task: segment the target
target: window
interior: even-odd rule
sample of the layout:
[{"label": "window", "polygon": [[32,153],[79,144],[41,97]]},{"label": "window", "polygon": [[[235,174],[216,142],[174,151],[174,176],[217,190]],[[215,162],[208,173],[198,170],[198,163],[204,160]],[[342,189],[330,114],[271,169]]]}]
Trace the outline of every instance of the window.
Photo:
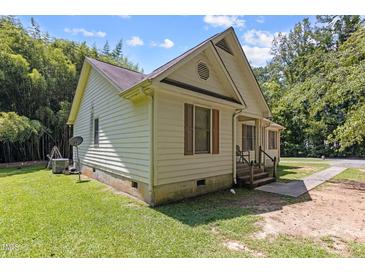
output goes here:
[{"label": "window", "polygon": [[133,180],[131,184],[132,188],[138,188],[138,183],[134,181]]},{"label": "window", "polygon": [[255,126],[247,125],[243,124],[242,127],[242,147],[243,151],[251,151],[255,149]]},{"label": "window", "polygon": [[268,147],[269,145],[268,149],[277,149],[277,132],[275,131],[268,131]]},{"label": "window", "polygon": [[97,118],[95,119],[94,120],[94,145],[98,146],[99,144],[99,119]]},{"label": "window", "polygon": [[195,153],[210,153],[210,115],[211,115],[210,111],[211,110],[206,108],[195,106]]},{"label": "window", "polygon": [[210,109],[189,104],[185,103],[184,108],[184,154],[189,155],[206,153],[219,154],[220,144],[220,126],[219,109]]}]

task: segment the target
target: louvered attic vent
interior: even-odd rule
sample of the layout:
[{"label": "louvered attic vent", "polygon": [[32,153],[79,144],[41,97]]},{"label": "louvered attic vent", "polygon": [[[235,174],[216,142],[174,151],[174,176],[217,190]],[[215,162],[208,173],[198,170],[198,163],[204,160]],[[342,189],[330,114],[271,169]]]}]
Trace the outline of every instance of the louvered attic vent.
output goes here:
[{"label": "louvered attic vent", "polygon": [[216,46],[227,52],[232,55],[233,55],[233,52],[232,51],[225,40],[226,39],[224,39],[220,40],[220,41],[216,43]]},{"label": "louvered attic vent", "polygon": [[209,78],[209,70],[208,66],[204,63],[203,62],[199,62],[197,65],[197,70],[198,74],[201,79],[206,80]]}]

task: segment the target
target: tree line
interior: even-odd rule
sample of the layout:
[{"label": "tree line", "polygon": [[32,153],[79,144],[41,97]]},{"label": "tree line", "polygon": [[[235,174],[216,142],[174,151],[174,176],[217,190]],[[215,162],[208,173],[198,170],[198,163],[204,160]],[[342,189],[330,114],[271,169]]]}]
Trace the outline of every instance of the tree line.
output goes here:
[{"label": "tree line", "polygon": [[280,33],[274,38],[271,50],[273,58],[266,66],[253,69],[271,108],[274,120],[287,128],[282,133],[281,153],[286,156],[310,156],[317,157],[323,155],[332,157],[337,156],[365,156],[365,32],[364,23],[360,16],[317,16],[315,22],[311,23],[308,18],[297,23],[289,33]]},{"label": "tree line", "polygon": [[[273,120],[285,126],[282,136],[281,151],[284,156],[365,156],[365,32],[364,23],[360,16],[317,16],[315,22],[311,23],[307,18],[297,23],[289,33],[280,33],[274,39],[271,51],[273,58],[266,66],[253,69],[272,111]],[[53,145],[57,145],[65,158],[70,156],[69,138],[72,134],[66,124],[78,79],[85,56],[91,57],[142,72],[140,67],[129,60],[123,53],[123,45],[121,40],[112,50],[107,41],[102,49],[68,40],[53,38],[46,32],[42,32],[36,21],[32,19],[30,28],[25,28],[15,17],[3,16],[0,20],[0,162],[20,161],[45,159]]]},{"label": "tree line", "polygon": [[87,56],[138,71],[143,71],[138,65],[130,61],[123,53],[122,39],[112,51],[107,41],[102,49],[97,49],[95,45],[90,47],[85,42],[79,43],[64,39],[52,38],[47,32],[43,32],[36,21],[32,19],[30,28],[26,28],[14,17],[3,15],[0,19],[0,162],[9,162],[46,159],[46,155],[50,153],[53,146],[57,145],[64,157],[69,157],[71,152],[68,143],[68,139],[72,134],[66,123],[84,59]]}]

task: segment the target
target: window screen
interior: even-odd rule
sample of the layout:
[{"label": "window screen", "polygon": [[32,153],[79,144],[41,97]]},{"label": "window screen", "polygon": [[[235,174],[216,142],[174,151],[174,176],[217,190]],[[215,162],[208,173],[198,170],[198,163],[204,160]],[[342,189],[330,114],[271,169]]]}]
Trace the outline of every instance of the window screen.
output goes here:
[{"label": "window screen", "polygon": [[269,147],[267,148],[272,149],[277,149],[277,132],[275,131],[269,131],[268,134],[269,141],[268,143]]},{"label": "window screen", "polygon": [[243,125],[242,128],[242,143],[243,151],[251,151],[255,149],[255,126],[247,125]]},{"label": "window screen", "polygon": [[195,106],[195,153],[210,153],[210,109]]}]

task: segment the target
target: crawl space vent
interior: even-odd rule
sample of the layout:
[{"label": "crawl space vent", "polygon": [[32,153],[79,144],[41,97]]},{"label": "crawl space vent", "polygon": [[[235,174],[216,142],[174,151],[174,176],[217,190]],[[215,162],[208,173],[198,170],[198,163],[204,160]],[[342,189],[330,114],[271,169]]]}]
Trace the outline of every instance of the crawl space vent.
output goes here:
[{"label": "crawl space vent", "polygon": [[200,78],[204,80],[207,80],[209,77],[209,70],[208,66],[204,63],[203,62],[199,62],[197,66],[197,70]]},{"label": "crawl space vent", "polygon": [[233,55],[233,52],[232,51],[225,40],[226,39],[224,39],[220,40],[220,41],[216,43],[216,46],[227,52],[232,55]]}]

